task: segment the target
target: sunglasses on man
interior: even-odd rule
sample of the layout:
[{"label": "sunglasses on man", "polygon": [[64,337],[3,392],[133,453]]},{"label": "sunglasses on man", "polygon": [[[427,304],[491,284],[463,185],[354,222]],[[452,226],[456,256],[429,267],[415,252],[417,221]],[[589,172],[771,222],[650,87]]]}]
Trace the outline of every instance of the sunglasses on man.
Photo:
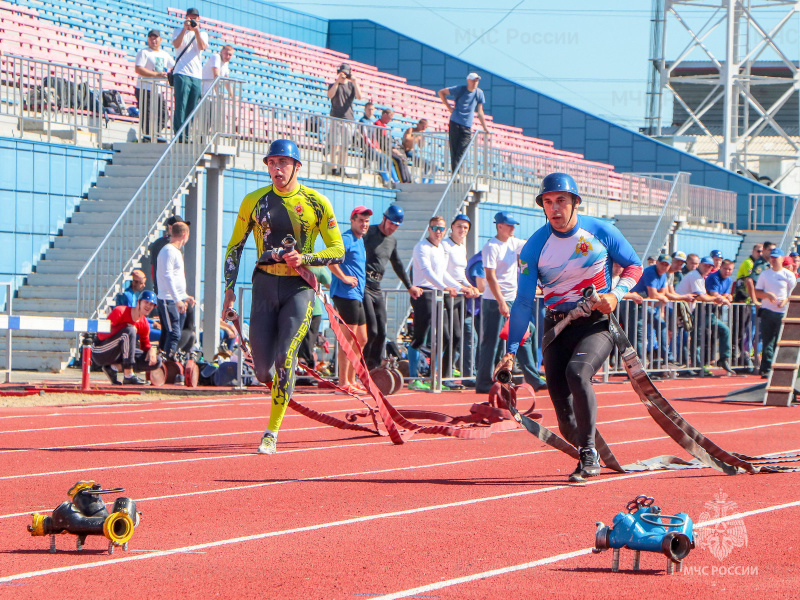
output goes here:
[{"label": "sunglasses on man", "polygon": [[432,231],[435,232],[443,232],[445,231],[445,227],[443,226],[429,226]]}]

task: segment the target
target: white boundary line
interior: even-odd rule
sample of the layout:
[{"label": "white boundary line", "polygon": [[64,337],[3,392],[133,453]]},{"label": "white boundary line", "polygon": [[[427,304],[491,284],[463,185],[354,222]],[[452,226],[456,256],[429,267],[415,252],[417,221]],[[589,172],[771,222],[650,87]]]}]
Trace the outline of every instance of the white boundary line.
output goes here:
[{"label": "white boundary line", "polygon": [[[418,587],[386,595],[374,597],[370,600],[396,600],[440,589],[491,577],[502,575],[567,560],[592,553],[592,548],[585,548],[573,552],[561,554],[523,564],[497,569]],[[800,500],[792,502],[726,516],[713,520],[695,524],[694,528],[696,529],[720,523],[773,511],[800,506]]]},{"label": "white boundary line", "polygon": [[[542,493],[562,490],[571,486],[566,485],[552,486],[482,498],[472,499],[372,515],[283,530],[262,533],[239,537],[115,559],[100,560],[96,562],[21,573],[0,578],[0,584],[30,578],[54,574],[108,566],[122,563],[197,551],[298,533],[322,530],[342,526],[433,511],[466,506],[499,500],[522,497]],[[491,576],[567,559],[591,552],[590,548],[529,563],[437,583],[376,598],[373,600],[389,600],[411,596],[419,593]],[[717,522],[768,512],[800,505],[800,500],[789,503],[727,516]],[[665,473],[669,471],[652,471],[599,480],[590,481],[582,486],[596,485]]]}]

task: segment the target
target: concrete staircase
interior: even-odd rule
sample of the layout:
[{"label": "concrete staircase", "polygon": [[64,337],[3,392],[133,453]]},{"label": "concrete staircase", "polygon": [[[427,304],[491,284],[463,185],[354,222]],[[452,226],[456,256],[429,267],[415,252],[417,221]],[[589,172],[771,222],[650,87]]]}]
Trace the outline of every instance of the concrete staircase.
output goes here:
[{"label": "concrete staircase", "polygon": [[[167,147],[163,144],[145,144],[125,143],[114,145],[115,155],[86,198],[82,201],[53,244],[20,289],[13,305],[13,314],[67,317],[76,317],[77,299],[77,276]],[[77,347],[78,337],[74,333],[27,331],[13,332],[13,369],[59,372],[68,365],[73,350]],[[5,363],[5,345],[0,350],[0,365]],[[175,187],[181,183],[176,180]]]},{"label": "concrete staircase", "polygon": [[[414,247],[425,233],[428,223],[445,191],[447,184],[399,184],[396,203],[405,210],[404,222],[394,235],[397,239],[398,254],[405,265],[410,266]],[[391,296],[387,302],[387,331],[396,333],[402,325],[410,307],[410,297],[403,291],[397,299],[397,304],[393,303]],[[387,290],[404,289],[391,267],[388,264],[382,284],[382,289]],[[442,214],[448,226],[455,214]],[[393,339],[394,335],[390,333],[389,338]]]},{"label": "concrete staircase", "polygon": [[[645,257],[643,255],[658,223],[659,215],[618,215],[615,225],[621,231],[624,236],[631,244],[639,257],[644,261]],[[669,236],[657,243],[650,253],[656,259],[660,248],[666,244]],[[670,230],[674,229],[674,223]]]},{"label": "concrete staircase", "polygon": [[741,232],[744,236],[738,251],[736,258],[736,270],[740,265],[751,253],[753,248],[756,244],[761,244],[765,241],[771,241],[776,244],[779,244],[784,234],[783,231],[746,230],[745,230]]}]

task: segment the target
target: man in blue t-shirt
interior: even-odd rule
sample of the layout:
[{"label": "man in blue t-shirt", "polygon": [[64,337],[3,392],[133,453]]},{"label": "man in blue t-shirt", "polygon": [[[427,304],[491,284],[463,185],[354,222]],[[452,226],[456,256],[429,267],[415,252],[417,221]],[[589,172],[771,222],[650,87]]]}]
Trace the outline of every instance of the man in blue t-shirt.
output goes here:
[{"label": "man in blue t-shirt", "polygon": [[[728,317],[728,306],[708,304],[708,310],[710,311],[709,324],[712,334],[716,332],[719,342],[719,358],[716,365],[720,367],[730,376],[736,373],[731,368],[730,360],[731,356],[731,332],[727,323]],[[724,259],[721,263],[719,270],[708,275],[705,281],[707,295],[712,296],[721,296],[732,302],[732,289],[734,264],[732,260]]]},{"label": "man in blue t-shirt", "polygon": [[[667,273],[672,262],[668,256],[662,255],[657,258],[656,264],[645,268],[640,279],[630,292],[639,294],[644,299],[657,302],[650,302],[640,306],[631,306],[628,315],[626,330],[630,338],[635,326],[637,333],[636,340],[631,339],[631,343],[636,345],[637,352],[644,362],[645,354],[644,334],[646,329],[655,334],[649,341],[655,341],[655,344],[649,343],[647,349],[654,354],[647,363],[660,363],[665,367],[664,362],[671,359],[667,331],[667,322],[662,313],[669,300],[667,293]],[[647,328],[644,321],[645,313],[647,317]],[[659,353],[655,353],[656,347]]]},{"label": "man in blue t-shirt", "polygon": [[[367,341],[366,315],[363,303],[366,279],[366,255],[363,237],[367,232],[372,211],[363,205],[353,209],[350,216],[351,228],[342,234],[345,250],[345,258],[341,264],[328,265],[335,277],[331,283],[331,294],[335,308],[353,332],[360,347],[363,348]],[[355,393],[366,393],[366,389],[357,385],[355,370],[344,353],[340,351],[338,355],[339,373],[339,385],[346,390]],[[345,331],[348,341],[353,338]]]},{"label": "man in blue t-shirt", "polygon": [[[449,125],[449,137],[451,157],[451,168],[454,173],[471,139],[474,114],[477,113],[484,131],[488,132],[483,110],[483,105],[485,101],[484,91],[478,88],[480,76],[474,72],[467,75],[467,84],[440,89],[438,95],[451,114]],[[452,95],[454,99],[454,106],[447,99],[447,95]]]}]

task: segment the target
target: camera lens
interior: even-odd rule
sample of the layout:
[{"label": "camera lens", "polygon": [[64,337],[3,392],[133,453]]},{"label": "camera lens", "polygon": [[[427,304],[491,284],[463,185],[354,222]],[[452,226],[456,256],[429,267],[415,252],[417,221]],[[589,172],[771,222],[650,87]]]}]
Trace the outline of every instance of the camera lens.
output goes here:
[{"label": "camera lens", "polygon": [[196,27],[197,25],[197,21],[193,19],[190,19],[190,26],[192,27]]}]

